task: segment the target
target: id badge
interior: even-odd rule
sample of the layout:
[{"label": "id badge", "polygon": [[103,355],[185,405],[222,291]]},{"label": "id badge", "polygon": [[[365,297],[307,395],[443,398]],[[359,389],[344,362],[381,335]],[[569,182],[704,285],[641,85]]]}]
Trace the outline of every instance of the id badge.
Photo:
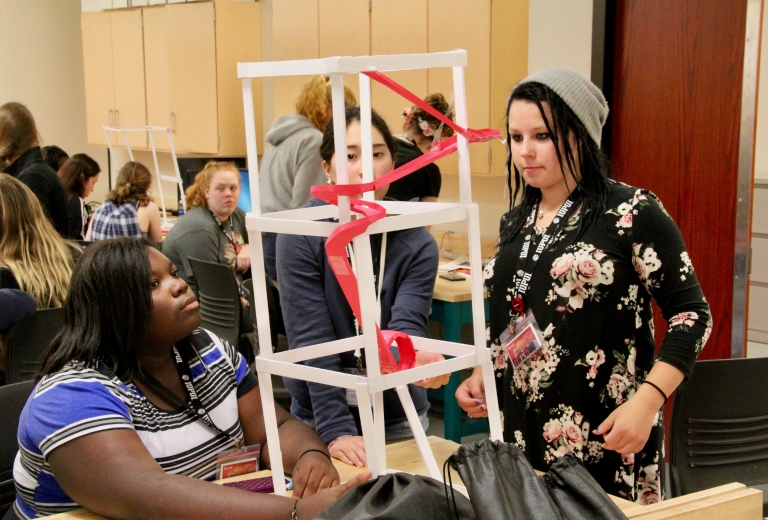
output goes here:
[{"label": "id badge", "polygon": [[221,453],[217,456],[217,478],[221,479],[259,471],[260,450],[261,448],[259,444],[245,446],[241,451],[236,448],[225,451]]},{"label": "id badge", "polygon": [[517,369],[521,364],[542,348],[544,341],[543,335],[531,310],[528,309],[524,317],[515,324],[514,328],[510,333],[510,326],[499,337],[501,346],[512,365],[513,369]]},{"label": "id badge", "polygon": [[[359,407],[356,390],[351,389],[346,389],[346,401],[348,406],[352,406]],[[352,368],[342,368],[342,372],[348,374],[364,376],[367,376],[367,370],[363,368],[364,369]],[[370,395],[370,401],[372,407],[373,405],[373,395]]]}]

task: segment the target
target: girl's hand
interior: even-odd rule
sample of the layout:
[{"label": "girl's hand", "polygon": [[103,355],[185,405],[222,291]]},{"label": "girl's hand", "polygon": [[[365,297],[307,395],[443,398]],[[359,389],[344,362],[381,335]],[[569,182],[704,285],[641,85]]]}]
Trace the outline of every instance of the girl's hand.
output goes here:
[{"label": "girl's hand", "polygon": [[294,484],[293,496],[297,498],[304,498],[310,496],[323,489],[330,488],[339,484],[340,480],[339,475],[329,458],[318,452],[310,452],[305,454],[299,459],[294,468],[292,476]]},{"label": "girl's hand", "polygon": [[649,438],[651,429],[660,410],[663,405],[663,398],[652,388],[647,385],[641,385],[635,394],[625,403],[616,408],[608,417],[593,433],[597,435],[604,435],[603,448],[615,451],[622,454],[637,453],[641,451]]},{"label": "girl's hand", "polygon": [[460,407],[472,417],[488,417],[487,408],[485,404],[485,394],[484,383],[481,370],[478,367],[469,378],[466,379],[457,389],[455,396]]},{"label": "girl's hand", "polygon": [[338,459],[347,464],[362,467],[367,465],[367,461],[364,441],[362,436],[345,436],[339,438],[332,442],[329,448],[330,453],[333,457]]},{"label": "girl's hand", "polygon": [[[447,384],[450,379],[450,373],[421,380],[413,383],[414,385],[430,389],[437,389]],[[415,367],[421,366],[440,361],[444,361],[446,359],[440,354],[429,352],[416,350],[416,358]]]},{"label": "girl's hand", "polygon": [[297,505],[296,516],[302,520],[310,520],[350,489],[356,485],[372,478],[370,472],[365,471],[341,485],[320,491],[310,497],[301,499]]}]

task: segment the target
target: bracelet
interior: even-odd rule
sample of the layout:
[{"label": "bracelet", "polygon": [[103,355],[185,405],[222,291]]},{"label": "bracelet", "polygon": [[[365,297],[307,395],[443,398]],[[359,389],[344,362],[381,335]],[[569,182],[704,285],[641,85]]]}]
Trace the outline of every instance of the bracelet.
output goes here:
[{"label": "bracelet", "polygon": [[663,396],[664,400],[664,405],[666,404],[668,400],[668,396],[666,394],[659,386],[652,382],[647,380],[646,380],[642,382],[653,387],[654,388]]},{"label": "bracelet", "polygon": [[327,453],[319,449],[308,449],[301,454],[299,458],[300,459],[306,454],[312,452],[316,452],[320,453],[326,457],[331,461],[332,461],[331,456]]},{"label": "bracelet", "polygon": [[294,501],[294,505],[291,514],[291,520],[298,520],[297,509],[299,500]]}]

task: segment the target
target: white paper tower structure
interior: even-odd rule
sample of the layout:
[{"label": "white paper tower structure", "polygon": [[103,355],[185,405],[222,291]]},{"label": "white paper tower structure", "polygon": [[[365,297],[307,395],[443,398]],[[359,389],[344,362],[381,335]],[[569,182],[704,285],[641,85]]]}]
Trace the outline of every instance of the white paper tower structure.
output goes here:
[{"label": "white paper tower structure", "polygon": [[[261,232],[283,233],[327,237],[340,225],[350,221],[349,197],[339,197],[338,207],[331,205],[261,215],[252,88],[252,78],[325,74],[331,77],[334,121],[345,121],[343,74],[357,74],[359,78],[363,157],[363,182],[373,181],[370,78],[362,72],[383,72],[451,67],[453,71],[456,124],[467,129],[467,116],[464,75],[467,58],[466,50],[455,51],[427,54],[342,57],[295,61],[238,63],[238,76],[242,78],[246,136],[252,208],[246,219],[251,249],[258,332],[261,347],[256,366],[261,387],[264,417],[276,493],[285,495],[282,459],[276,420],[271,379],[272,374],[356,390],[358,403],[368,403],[373,395],[373,408],[361,404],[359,408],[369,468],[374,477],[387,469],[384,427],[383,390],[396,388],[430,477],[441,480],[440,470],[432,453],[406,385],[426,378],[477,366],[482,366],[492,440],[502,440],[502,431],[490,353],[486,346],[478,206],[472,203],[468,142],[462,135],[458,136],[460,203],[428,203],[379,201],[389,215],[371,225],[366,232],[354,239],[363,335],[273,354],[270,331]],[[438,353],[454,357],[436,363],[384,375],[380,371],[375,322],[376,297],[369,235],[450,222],[466,222],[469,239],[474,346],[431,339],[412,337],[415,349]],[[368,377],[341,373],[305,366],[299,362],[364,347]],[[343,124],[334,125],[335,153],[338,158],[346,155],[346,130]],[[348,175],[346,161],[336,161],[337,184],[348,184]],[[328,218],[338,218],[339,222],[317,222]],[[364,199],[373,201],[373,192],[367,192]]]}]

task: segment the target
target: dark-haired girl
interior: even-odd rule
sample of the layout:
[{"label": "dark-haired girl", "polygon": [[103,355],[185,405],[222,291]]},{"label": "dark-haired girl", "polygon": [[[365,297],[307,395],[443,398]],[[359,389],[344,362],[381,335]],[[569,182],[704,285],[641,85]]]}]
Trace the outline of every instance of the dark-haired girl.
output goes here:
[{"label": "dark-haired girl", "polygon": [[67,238],[75,240],[83,240],[88,228],[88,213],[85,207],[84,199],[93,192],[94,187],[99,178],[100,168],[97,162],[86,154],[76,154],[64,162],[62,167],[58,170],[58,174],[64,184],[68,198],[67,208],[68,226],[68,234]]},{"label": "dark-haired girl", "polygon": [[[325,447],[316,434],[277,405],[277,422],[286,469],[292,472],[295,485],[293,498],[251,493],[204,482],[215,478],[217,454],[238,446],[267,443],[257,378],[234,348],[200,327],[200,315],[197,300],[179,275],[175,265],[141,239],[123,238],[103,241],[87,249],[76,266],[66,304],[66,325],[42,359],[41,377],[21,414],[18,438],[20,449],[14,468],[17,497],[9,518],[32,518],[83,507],[108,518],[204,519],[286,519],[294,517],[311,519],[359,478],[341,487]],[[269,465],[269,451],[262,449],[263,460]]]},{"label": "dark-haired girl", "polygon": [[[395,156],[395,168],[400,167],[430,151],[432,146],[444,138],[452,136],[454,132],[450,127],[446,126],[431,114],[419,107],[412,106],[403,113],[403,133],[397,136],[398,144]],[[437,202],[441,187],[441,175],[439,167],[432,162],[409,175],[391,184],[387,193],[388,198],[406,201],[417,200],[423,202]],[[441,93],[432,93],[423,100],[438,111],[453,119],[452,108]]]},{"label": "dark-haired girl", "polygon": [[[552,67],[533,74],[513,89],[507,104],[508,175],[516,181],[513,199],[521,201],[501,219],[499,248],[485,270],[486,287],[490,300],[490,344],[503,385],[505,440],[518,444],[536,469],[544,470],[565,453],[573,451],[607,492],[645,504],[663,499],[663,404],[688,373],[712,330],[711,316],[677,226],[652,192],[609,180],[609,164],[599,148],[602,128],[608,113],[607,103],[598,88],[575,72]],[[540,334],[538,349],[522,364],[505,354],[506,332],[514,339],[528,322],[520,320],[531,310]],[[456,391],[458,402],[471,416],[485,416],[482,379],[476,373]],[[655,358],[651,298],[658,302],[670,327]]]},{"label": "dark-haired girl", "polygon": [[[280,298],[289,344],[291,349],[352,337],[360,333],[351,309],[327,260],[324,237],[280,234],[277,241],[277,266],[280,283]],[[397,232],[370,236],[376,276],[381,328],[403,332],[416,337],[428,337],[427,325],[438,262],[437,244],[425,228],[414,228]],[[353,393],[342,388],[285,378],[286,385],[292,396],[291,413],[314,426],[333,456],[348,464],[365,465],[366,459],[357,403]],[[373,176],[378,178],[392,170],[394,165],[395,140],[384,121],[376,112],[372,112]],[[354,107],[346,109],[347,170],[350,184],[360,184],[362,180],[362,156],[360,108]],[[411,437],[412,433],[395,390],[388,390],[384,392],[385,428],[387,441]],[[306,365],[340,372],[364,369],[363,352],[347,352],[306,361]],[[336,163],[333,124],[332,120],[326,128],[320,150],[328,183],[336,184]],[[426,430],[428,405],[425,389],[409,384],[409,389],[423,426]],[[440,360],[442,356],[417,351],[417,365]],[[421,381],[420,386],[439,387],[446,383],[448,375]],[[325,202],[313,197],[306,207],[323,206]],[[379,200],[386,194],[386,185],[374,195]],[[348,246],[350,262],[355,267],[353,247]]]},{"label": "dark-haired girl", "polygon": [[115,187],[107,196],[104,202],[94,214],[86,235],[86,240],[95,241],[126,236],[131,237],[145,237],[154,243],[159,243],[162,239],[159,208],[148,193],[152,182],[152,174],[143,164],[131,161],[125,164],[119,171]]}]

